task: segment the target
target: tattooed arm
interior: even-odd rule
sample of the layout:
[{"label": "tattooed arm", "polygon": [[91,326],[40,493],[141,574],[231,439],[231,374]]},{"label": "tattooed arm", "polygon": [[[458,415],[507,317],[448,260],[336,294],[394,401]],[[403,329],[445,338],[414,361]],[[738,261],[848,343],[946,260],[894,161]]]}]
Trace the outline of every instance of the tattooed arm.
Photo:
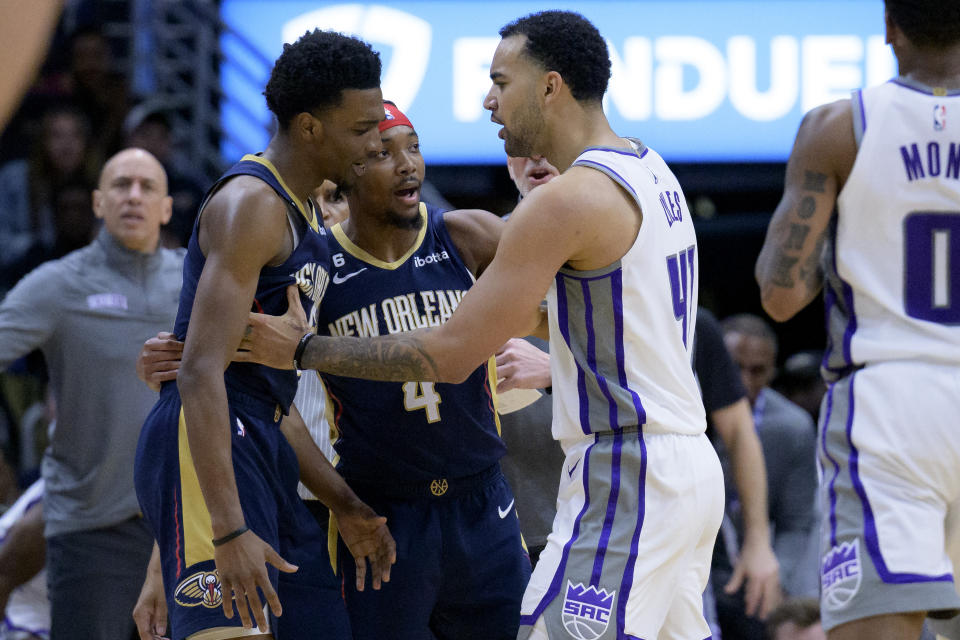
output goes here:
[{"label": "tattooed arm", "polygon": [[765,241],[755,268],[755,275],[760,288],[763,307],[771,317],[778,321],[788,320],[813,300],[822,288],[823,276],[820,261],[828,226],[834,211],[838,194],[850,172],[856,155],[850,100],[843,100],[811,110],[801,124],[787,167],[785,191],[769,225]]}]

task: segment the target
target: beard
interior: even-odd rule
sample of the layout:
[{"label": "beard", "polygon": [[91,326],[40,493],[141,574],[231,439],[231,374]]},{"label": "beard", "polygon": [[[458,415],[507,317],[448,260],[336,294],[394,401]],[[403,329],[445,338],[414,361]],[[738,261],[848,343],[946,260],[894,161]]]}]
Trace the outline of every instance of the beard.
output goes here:
[{"label": "beard", "polygon": [[423,218],[420,214],[419,206],[418,205],[415,216],[410,217],[391,210],[387,212],[387,222],[392,226],[400,230],[406,231],[411,230],[415,231],[420,229],[423,224]]},{"label": "beard", "polygon": [[515,157],[528,157],[536,154],[535,145],[544,127],[542,116],[535,103],[530,102],[518,109],[514,119],[515,123],[511,128],[504,127],[504,133],[505,151],[508,156]]}]

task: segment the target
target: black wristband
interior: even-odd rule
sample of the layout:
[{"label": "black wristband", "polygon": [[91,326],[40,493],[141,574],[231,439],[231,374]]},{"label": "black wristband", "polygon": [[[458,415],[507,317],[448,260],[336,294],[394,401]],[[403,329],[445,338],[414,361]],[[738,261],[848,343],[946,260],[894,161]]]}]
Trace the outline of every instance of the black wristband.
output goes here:
[{"label": "black wristband", "polygon": [[308,343],[316,334],[312,332],[306,332],[301,338],[296,348],[293,360],[294,368],[299,370],[302,369],[301,364],[301,359]]},{"label": "black wristband", "polygon": [[212,543],[215,548],[235,539],[249,530],[247,526],[245,525],[224,536],[219,538],[212,539]]}]

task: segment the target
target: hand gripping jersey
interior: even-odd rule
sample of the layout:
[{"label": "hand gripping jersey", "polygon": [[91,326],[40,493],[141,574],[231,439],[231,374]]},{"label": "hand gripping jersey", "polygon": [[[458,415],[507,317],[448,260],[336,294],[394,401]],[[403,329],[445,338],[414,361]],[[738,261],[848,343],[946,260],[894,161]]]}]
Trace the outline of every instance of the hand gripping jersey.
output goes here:
[{"label": "hand gripping jersey", "polygon": [[587,148],[572,166],[590,167],[606,174],[636,200],[644,219],[632,248],[617,262],[596,271],[560,270],[548,294],[554,408],[553,435],[561,441],[630,426],[642,426],[645,432],[696,434],[705,431],[704,411],[691,365],[692,336],[696,317],[698,286],[698,259],[695,233],[680,185],[660,156],[636,140],[635,151],[625,149]]},{"label": "hand gripping jersey", "polygon": [[960,362],[960,91],[933,90],[898,78],[874,88],[854,92],[852,102],[858,152],[852,171],[838,198],[838,211],[825,256],[825,293],[828,345],[824,361],[824,375],[833,381],[855,367],[878,362],[905,359],[947,364]]},{"label": "hand gripping jersey", "polygon": [[[488,364],[482,365],[462,385],[413,381],[396,383],[372,381],[323,374],[333,406],[338,439],[334,445],[340,457],[340,470],[347,479],[377,482],[428,483],[437,478],[460,477],[477,473],[493,465],[506,450],[499,436],[499,422],[493,405]],[[331,229],[329,246],[332,259],[332,281],[330,292],[319,305],[318,332],[335,336],[371,336],[392,334],[443,324],[451,315],[475,280],[462,261],[448,233],[441,211],[421,202],[422,227],[414,246],[393,264],[380,261],[352,243],[338,224]]]},{"label": "hand gripping jersey", "polygon": [[[296,242],[294,250],[282,265],[262,267],[251,311],[281,316],[287,309],[286,287],[294,282],[300,287],[301,302],[313,325],[315,321],[315,305],[322,298],[328,283],[328,255],[324,228],[319,223],[319,218],[310,200],[304,207],[286,185],[271,163],[260,156],[248,154],[226,172],[210,189],[203,204],[228,180],[239,175],[250,175],[265,181],[289,207]],[[243,363],[231,363],[225,373],[226,387],[278,404],[285,415],[297,391],[297,372],[292,370],[277,370],[257,364]],[[196,231],[190,239],[183,269],[184,273],[179,308],[174,331],[179,340],[185,340],[197,285],[205,262]]]}]

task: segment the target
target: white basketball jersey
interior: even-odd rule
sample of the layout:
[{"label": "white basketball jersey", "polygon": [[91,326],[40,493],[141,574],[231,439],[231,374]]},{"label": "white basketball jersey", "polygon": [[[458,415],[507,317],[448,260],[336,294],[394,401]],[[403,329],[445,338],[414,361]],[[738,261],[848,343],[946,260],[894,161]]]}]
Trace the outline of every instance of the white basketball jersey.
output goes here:
[{"label": "white basketball jersey", "polygon": [[[46,572],[44,570],[19,587],[13,590],[8,601],[4,619],[7,629],[27,630],[41,637],[48,637],[50,626],[50,605],[47,597],[46,580]],[[42,500],[44,484],[42,479],[34,482],[0,518],[0,545],[2,545],[10,529],[30,507]]]},{"label": "white basketball jersey", "polygon": [[840,376],[853,367],[891,360],[909,360],[960,364],[960,92],[929,88],[897,78],[885,84],[853,93],[852,104],[858,151],[852,171],[838,198],[838,213],[825,257],[825,296],[828,337],[825,372],[829,380]]},{"label": "white basketball jersey", "polygon": [[572,165],[600,170],[635,198],[644,216],[635,242],[621,259],[604,268],[590,271],[560,269],[548,293],[554,421],[553,436],[562,441],[633,426],[643,427],[644,432],[696,434],[705,431],[704,409],[690,363],[698,293],[698,259],[696,238],[683,193],[674,175],[658,154],[634,140],[635,149],[588,148]]}]

